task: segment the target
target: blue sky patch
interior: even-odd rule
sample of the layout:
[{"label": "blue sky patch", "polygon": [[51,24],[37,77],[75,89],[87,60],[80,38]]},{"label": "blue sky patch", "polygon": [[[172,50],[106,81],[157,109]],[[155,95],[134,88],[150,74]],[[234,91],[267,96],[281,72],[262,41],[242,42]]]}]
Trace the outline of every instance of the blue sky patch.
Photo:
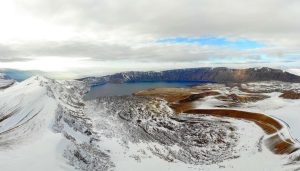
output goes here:
[{"label": "blue sky patch", "polygon": [[205,46],[222,46],[229,47],[242,50],[248,49],[252,49],[265,47],[265,45],[256,41],[251,40],[247,39],[239,39],[231,40],[227,38],[223,37],[216,37],[206,36],[202,36],[197,38],[184,37],[180,37],[170,38],[160,39],[156,42],[161,43],[177,43],[175,44],[186,43],[197,44]]}]

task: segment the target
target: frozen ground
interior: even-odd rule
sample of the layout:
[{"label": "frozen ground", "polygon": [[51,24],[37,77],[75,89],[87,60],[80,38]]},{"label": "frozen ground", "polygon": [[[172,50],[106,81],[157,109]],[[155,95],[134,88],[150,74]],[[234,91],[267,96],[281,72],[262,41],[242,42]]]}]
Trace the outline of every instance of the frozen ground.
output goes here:
[{"label": "frozen ground", "polygon": [[[160,99],[123,96],[124,97],[110,97],[89,101],[83,101],[82,98],[88,89],[85,84],[78,81],[56,81],[41,77],[33,77],[25,81],[0,91],[0,170],[11,171],[26,170],[30,171],[41,170],[128,170],[132,171],[137,170],[228,170],[294,170],[298,165],[283,165],[289,162],[289,156],[281,155],[275,155],[264,146],[262,139],[266,134],[256,125],[252,122],[228,118],[220,118],[204,115],[176,114],[169,107],[165,101]],[[269,93],[265,93],[272,97],[261,101],[244,104],[235,108],[245,110],[263,112],[284,120],[290,125],[293,136],[299,137],[296,114],[299,107],[299,100],[288,100],[280,99],[277,92]],[[223,102],[212,97],[208,97],[199,103],[199,107],[210,108]],[[220,90],[224,93],[235,92],[240,93],[237,89],[224,88]]]},{"label": "frozen ground", "polygon": [[[249,83],[241,86],[255,93],[254,94],[258,94],[268,96],[268,98],[254,102],[240,103],[238,105],[228,106],[227,103],[210,96],[196,103],[198,108],[202,108],[207,109],[212,108],[216,108],[216,106],[226,106],[226,108],[229,108],[241,110],[266,114],[279,119],[288,125],[290,128],[291,133],[293,137],[300,140],[300,124],[300,116],[299,118],[300,110],[300,99],[286,99],[279,97],[283,91],[290,90],[300,91],[300,84],[298,83],[271,82],[261,82],[255,83]],[[231,88],[227,87],[218,88],[218,90],[222,94],[228,95],[231,94],[243,95],[248,94],[252,94],[254,93],[246,93],[241,91],[236,87]]]},{"label": "frozen ground", "polygon": [[[130,120],[141,119],[140,127],[144,127],[150,135],[156,137],[156,139],[150,139],[140,131],[139,127],[136,128],[133,123],[121,119],[116,116],[118,114],[123,114],[124,111],[115,111],[111,112],[110,106],[119,106],[115,109],[124,109],[121,107],[132,103],[129,102],[135,99],[128,100],[124,105],[124,101],[119,98],[118,100],[109,98],[109,100],[105,99],[106,103],[99,101],[90,102],[90,115],[95,125],[95,130],[99,133],[101,140],[98,145],[110,152],[111,160],[115,162],[114,170],[205,170],[233,170],[263,168],[268,168],[274,170],[281,170],[284,162],[281,157],[274,155],[263,146],[260,141],[262,136],[264,136],[264,132],[258,127],[254,123],[241,120],[237,120],[228,118],[226,119],[197,115],[180,115],[175,121],[164,117],[158,123],[164,123],[169,126],[161,128],[154,120],[147,117],[142,120],[143,116],[134,116],[138,113],[132,112],[134,117],[130,117]],[[213,141],[215,136],[222,130],[226,131],[226,127],[235,130],[229,133],[228,137],[224,136],[220,137],[222,141],[227,141],[232,147],[227,148],[222,146],[222,143],[217,143]],[[198,140],[210,140],[213,142],[203,142],[202,146],[198,146],[192,142],[196,135],[189,133],[195,131]],[[185,132],[186,127],[176,120],[184,121],[193,122],[193,126],[189,132]],[[269,157],[268,162],[258,163],[255,156],[262,158]],[[138,109],[141,102],[136,101],[134,108]],[[192,156],[194,151],[200,156]],[[162,113],[159,110],[153,113]],[[154,119],[159,119],[157,115]],[[180,140],[183,135],[184,139]],[[170,127],[174,129],[174,133]]]}]

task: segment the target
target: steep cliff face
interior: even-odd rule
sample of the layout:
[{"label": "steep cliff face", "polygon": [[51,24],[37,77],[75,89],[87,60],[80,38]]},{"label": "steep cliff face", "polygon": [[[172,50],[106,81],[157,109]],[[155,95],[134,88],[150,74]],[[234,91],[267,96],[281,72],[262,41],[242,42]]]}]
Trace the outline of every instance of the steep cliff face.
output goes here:
[{"label": "steep cliff face", "polygon": [[80,79],[85,81],[92,85],[103,84],[108,82],[113,83],[133,82],[148,81],[208,81],[222,83],[240,83],[245,82],[264,81],[268,81],[275,80],[273,81],[296,82],[300,82],[300,76],[295,75],[278,69],[266,68],[267,67],[261,68],[237,69],[232,69],[220,67],[218,68],[198,68],[184,69],[170,70],[159,72],[124,72],[106,76],[100,77],[91,77]]}]

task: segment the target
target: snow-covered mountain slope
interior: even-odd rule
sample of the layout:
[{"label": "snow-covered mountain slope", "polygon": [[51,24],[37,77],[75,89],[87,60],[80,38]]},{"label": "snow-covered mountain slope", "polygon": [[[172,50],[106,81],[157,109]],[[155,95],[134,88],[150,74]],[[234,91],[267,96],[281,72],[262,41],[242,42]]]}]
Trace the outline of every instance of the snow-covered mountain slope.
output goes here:
[{"label": "snow-covered mountain slope", "polygon": [[[83,131],[87,130],[85,120],[80,115],[80,102],[76,100],[80,96],[79,92],[85,93],[76,84],[76,82],[72,82],[72,86],[69,82],[60,83],[43,77],[36,76],[4,90],[0,94],[0,152],[0,165],[2,170],[75,170],[67,162],[64,156],[67,146],[75,146],[72,141],[68,141],[66,137],[77,129]],[[72,118],[74,123],[69,128],[67,122],[71,122]],[[61,112],[66,112],[62,118]],[[74,85],[77,86],[74,92]]]},{"label": "snow-covered mountain slope", "polygon": [[64,166],[62,157],[58,158],[57,152],[62,136],[51,131],[51,126],[53,123],[56,109],[58,104],[55,99],[49,97],[49,93],[46,87],[42,86],[42,82],[46,80],[39,77],[35,77],[9,88],[0,93],[0,115],[1,119],[0,126],[0,161],[1,169],[6,170],[64,170],[59,167]]},{"label": "snow-covered mountain slope", "polygon": [[0,90],[3,89],[7,88],[14,84],[15,82],[15,80],[8,78],[5,74],[1,73],[0,74]]},{"label": "snow-covered mountain slope", "polygon": [[[201,170],[276,170],[291,169],[283,165],[290,160],[285,156],[275,155],[265,147],[261,140],[267,134],[252,122],[228,118],[219,118],[205,115],[177,114],[169,107],[166,101],[156,98],[131,96],[115,97],[106,97],[89,101],[83,101],[83,96],[88,89],[84,82],[76,81],[57,81],[38,76],[36,76],[0,91],[0,169],[7,171],[28,170],[32,171],[39,170],[86,170],[90,171],[123,170]],[[259,161],[268,158],[264,163]]]}]

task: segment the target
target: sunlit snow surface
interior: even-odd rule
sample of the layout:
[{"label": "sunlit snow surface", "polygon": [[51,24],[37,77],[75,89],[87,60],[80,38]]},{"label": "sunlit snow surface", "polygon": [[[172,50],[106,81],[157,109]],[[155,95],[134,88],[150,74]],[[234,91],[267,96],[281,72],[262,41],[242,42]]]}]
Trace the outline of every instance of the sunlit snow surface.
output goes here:
[{"label": "sunlit snow surface", "polygon": [[[252,122],[228,118],[219,118],[201,115],[186,115],[176,116],[164,100],[148,98],[126,97],[110,97],[87,101],[81,100],[87,89],[83,83],[78,81],[63,81],[59,82],[41,77],[33,77],[25,81],[0,91],[0,169],[6,171],[31,170],[118,170],[123,171],[146,170],[269,170],[294,170],[298,165],[291,165],[285,166],[291,156],[285,155],[275,155],[265,147],[261,140],[265,133],[256,125]],[[298,112],[300,100],[287,100],[278,97],[281,93],[269,91],[271,93],[263,93],[272,97],[261,101],[244,104],[233,108],[249,111],[261,112],[283,120],[289,125],[293,137],[300,139],[300,131]],[[222,102],[211,97],[207,97],[198,106],[202,108],[213,108]],[[236,89],[221,88],[222,93],[240,92]],[[292,85],[282,85],[278,83],[268,83],[269,87],[280,86],[284,88]],[[257,88],[266,87],[264,83],[252,83]],[[299,85],[293,83],[292,88],[297,88]],[[187,124],[186,121],[193,121],[193,124]],[[197,142],[198,138],[204,142]]]},{"label": "sunlit snow surface", "polygon": [[6,115],[7,116],[10,112],[12,116],[4,120],[0,124],[0,165],[1,169],[6,171],[15,170],[67,170],[71,168],[70,166],[66,164],[66,160],[62,156],[64,141],[61,134],[56,134],[51,130],[57,106],[55,99],[51,98],[47,95],[47,88],[40,86],[40,81],[35,78],[31,78],[31,79],[14,86],[1,92],[0,93],[1,118]]}]

